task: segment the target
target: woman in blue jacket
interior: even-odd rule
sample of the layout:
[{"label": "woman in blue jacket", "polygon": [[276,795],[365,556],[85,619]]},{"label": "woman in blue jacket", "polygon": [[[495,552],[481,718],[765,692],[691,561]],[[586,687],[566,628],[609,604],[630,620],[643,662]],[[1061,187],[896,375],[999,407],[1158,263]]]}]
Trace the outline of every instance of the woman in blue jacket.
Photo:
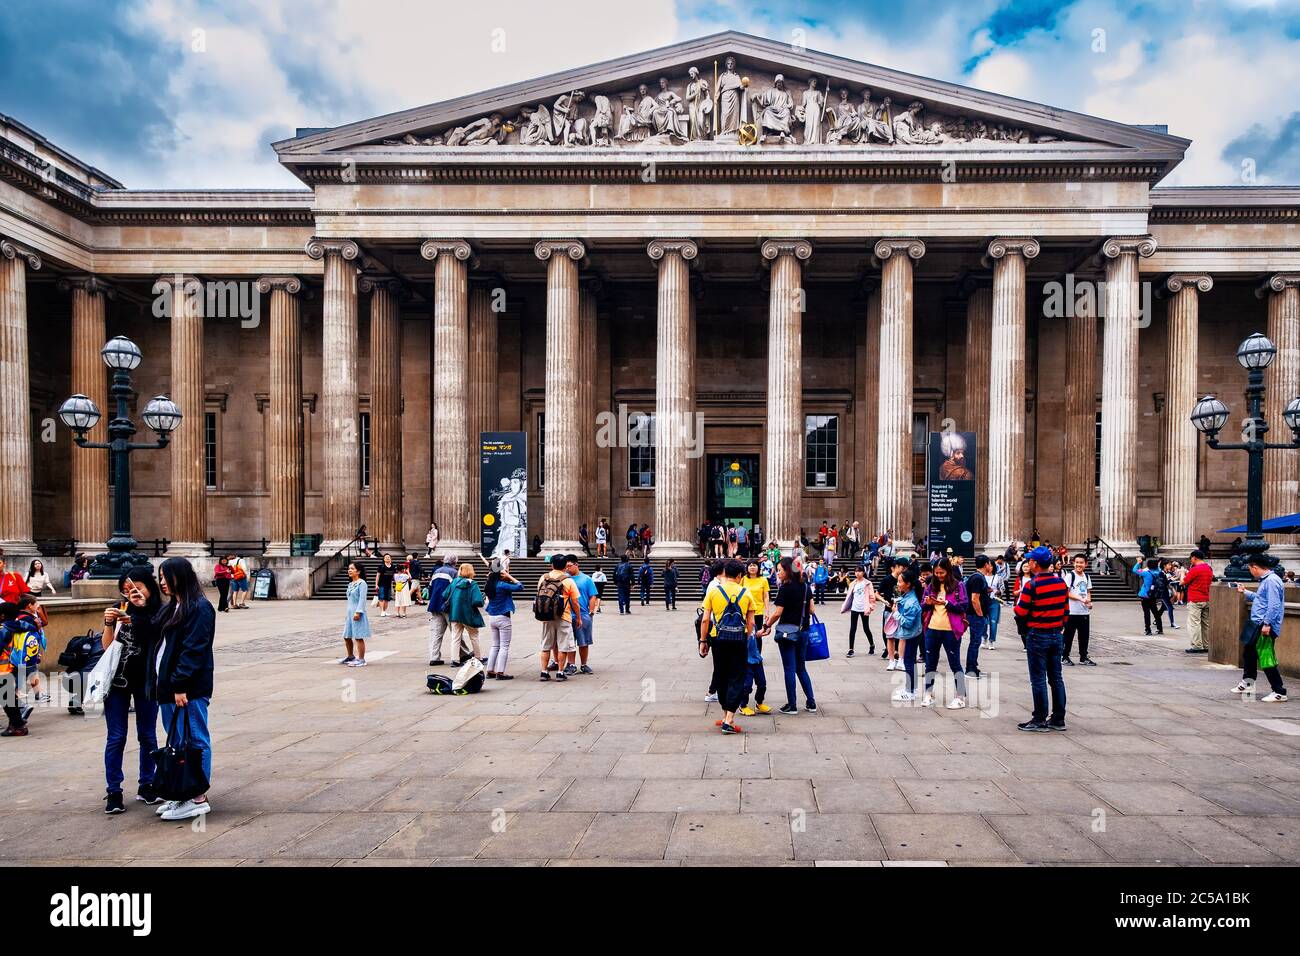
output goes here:
[{"label": "woman in blue jacket", "polygon": [[348,666],[366,666],[365,653],[365,643],[371,634],[366,608],[367,587],[362,566],[359,561],[353,561],[348,564],[347,569],[350,581],[347,590],[347,603],[345,623],[342,635],[345,644],[346,654],[337,663]]},{"label": "woman in blue jacket", "polygon": [[492,642],[486,665],[486,677],[504,680],[514,679],[506,672],[513,627],[512,616],[515,611],[513,595],[522,589],[522,584],[505,571],[492,571],[487,578],[485,589],[487,601],[486,614]]},{"label": "woman in blue jacket", "polygon": [[919,583],[919,575],[909,567],[898,579],[891,613],[898,622],[892,638],[904,642],[903,657],[903,668],[906,673],[906,686],[893,693],[892,699],[896,701],[911,701],[916,699],[915,669],[922,628],[922,610],[917,594]]},{"label": "woman in blue jacket", "polygon": [[[158,646],[150,649],[151,659],[146,662],[146,694],[159,704],[163,726],[170,729],[176,716],[178,729],[183,725],[185,740],[201,748],[203,772],[210,782],[212,773],[212,751],[208,720],[209,703],[213,691],[215,610],[205,596],[193,567],[186,558],[174,557],[161,562],[159,583],[162,594],[171,600],[159,612],[154,621],[159,630]],[[190,800],[164,802],[157,812],[165,821],[187,820],[206,814],[212,809],[206,793]]]},{"label": "woman in blue jacket", "polygon": [[475,579],[475,570],[473,564],[463,563],[459,566],[458,576],[449,587],[448,620],[454,646],[462,649],[461,660],[468,660],[471,653],[473,657],[482,658],[477,637],[478,630],[486,625],[479,609],[486,605],[486,600]]}]

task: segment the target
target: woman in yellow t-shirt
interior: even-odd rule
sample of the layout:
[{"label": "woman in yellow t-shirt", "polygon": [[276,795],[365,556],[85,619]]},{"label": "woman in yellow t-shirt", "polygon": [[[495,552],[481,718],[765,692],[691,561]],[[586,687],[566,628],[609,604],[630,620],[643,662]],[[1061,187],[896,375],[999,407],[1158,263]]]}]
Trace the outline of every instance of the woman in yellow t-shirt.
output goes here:
[{"label": "woman in yellow t-shirt", "polygon": [[[759,563],[751,560],[746,567],[746,574],[741,583],[754,600],[755,616],[755,635],[762,629],[765,611],[769,599],[770,581],[762,575]],[[766,678],[762,663],[749,665],[749,675],[746,687],[746,704],[738,711],[745,716],[752,716],[758,713],[770,713],[771,708],[764,703],[767,687]],[[748,698],[751,691],[753,692],[753,706],[749,705]],[[756,638],[760,654],[762,645],[761,638]]]}]

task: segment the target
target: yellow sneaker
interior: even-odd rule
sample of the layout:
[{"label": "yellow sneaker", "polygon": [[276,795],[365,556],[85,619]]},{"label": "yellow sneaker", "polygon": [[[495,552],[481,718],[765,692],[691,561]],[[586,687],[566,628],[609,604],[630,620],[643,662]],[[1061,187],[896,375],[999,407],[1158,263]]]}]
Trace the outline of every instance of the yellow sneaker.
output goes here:
[{"label": "yellow sneaker", "polygon": [[771,708],[767,704],[760,703],[756,705],[756,709],[758,713],[766,714],[771,712]]},{"label": "yellow sneaker", "polygon": [[743,715],[748,717],[756,714],[755,710],[747,706],[743,706],[738,712]]}]

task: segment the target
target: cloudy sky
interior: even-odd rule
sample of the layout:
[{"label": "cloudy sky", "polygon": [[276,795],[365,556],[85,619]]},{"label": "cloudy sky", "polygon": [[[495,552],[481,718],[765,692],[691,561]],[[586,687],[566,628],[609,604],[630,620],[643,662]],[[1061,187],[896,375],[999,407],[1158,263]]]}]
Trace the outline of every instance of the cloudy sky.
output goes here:
[{"label": "cloudy sky", "polygon": [[1186,160],[1167,183],[1236,184],[1249,161],[1259,183],[1300,183],[1300,0],[824,0],[818,3],[771,0],[472,0],[4,0],[0,7],[0,108],[66,149],[133,187],[283,187],[297,184],[277,163],[269,144],[301,128],[336,125],[732,28],[894,68],[1126,122],[1167,124],[1171,132],[1195,140]]}]

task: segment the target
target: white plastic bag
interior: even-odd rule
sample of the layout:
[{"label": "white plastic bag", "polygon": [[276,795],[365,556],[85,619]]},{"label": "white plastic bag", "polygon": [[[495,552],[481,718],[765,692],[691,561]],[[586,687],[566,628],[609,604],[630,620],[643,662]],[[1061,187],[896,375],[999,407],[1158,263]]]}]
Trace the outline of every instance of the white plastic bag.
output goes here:
[{"label": "white plastic bag", "polygon": [[469,660],[464,663],[458,671],[453,681],[453,691],[459,691],[477,674],[482,673],[485,669],[484,665],[480,659],[471,656]]},{"label": "white plastic bag", "polygon": [[118,669],[122,652],[122,641],[114,640],[104,652],[86,679],[86,683],[82,698],[82,707],[101,704],[111,689],[112,680]]}]

